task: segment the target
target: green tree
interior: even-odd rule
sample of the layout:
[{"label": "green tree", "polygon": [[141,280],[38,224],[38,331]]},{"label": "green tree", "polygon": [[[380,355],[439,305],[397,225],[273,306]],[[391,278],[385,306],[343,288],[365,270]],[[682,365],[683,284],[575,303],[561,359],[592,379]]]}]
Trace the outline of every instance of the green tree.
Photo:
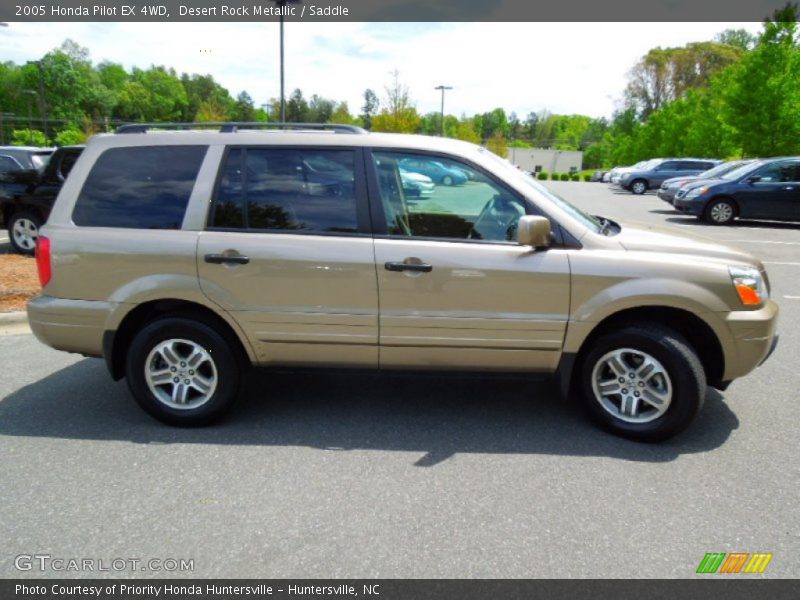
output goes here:
[{"label": "green tree", "polygon": [[723,98],[725,120],[736,132],[736,138],[745,156],[768,156],[797,153],[800,148],[800,56],[797,38],[797,5],[788,5],[785,9],[776,12],[771,20],[766,20],[757,46],[743,58],[738,67],[719,79],[719,88]]},{"label": "green tree", "polygon": [[375,92],[371,89],[366,89],[363,95],[364,99],[364,104],[362,107],[361,119],[364,128],[369,130],[372,126],[372,119],[379,109],[380,102]]}]

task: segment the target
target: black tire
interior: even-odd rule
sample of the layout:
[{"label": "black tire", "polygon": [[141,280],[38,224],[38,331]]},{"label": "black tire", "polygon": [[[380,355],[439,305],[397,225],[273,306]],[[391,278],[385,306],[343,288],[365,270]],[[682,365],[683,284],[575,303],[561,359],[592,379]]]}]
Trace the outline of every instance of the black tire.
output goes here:
[{"label": "black tire", "polygon": [[[685,429],[700,411],[706,394],[706,377],[698,356],[689,344],[678,334],[670,328],[655,324],[632,324],[621,329],[601,335],[581,358],[576,371],[582,404],[591,418],[602,427],[617,435],[638,441],[657,442],[672,437]],[[645,353],[659,362],[666,372],[672,397],[662,415],[647,422],[629,422],[609,412],[595,393],[593,382],[595,367],[603,364],[602,359],[611,352],[627,349]],[[659,410],[638,400],[640,404],[655,413]],[[633,390],[638,389],[638,383],[631,386]],[[620,406],[623,397],[620,393]]]},{"label": "black tire", "polygon": [[454,183],[452,176],[446,175],[442,178],[442,181],[443,185],[448,186],[452,186]]},{"label": "black tire", "polygon": [[8,230],[10,243],[16,253],[28,255],[33,255],[35,252],[35,240],[38,239],[39,230],[42,225],[42,220],[39,215],[28,211],[21,211],[13,214],[10,219],[8,225]]},{"label": "black tire", "polygon": [[723,198],[719,198],[709,202],[703,214],[703,219],[707,222],[714,225],[728,225],[734,221],[738,212],[735,203],[731,200]]},{"label": "black tire", "polygon": [[641,179],[637,179],[632,182],[630,186],[630,190],[633,194],[640,195],[644,194],[648,190],[648,185],[646,181]]},{"label": "black tire", "polygon": [[[156,320],[146,326],[135,336],[127,354],[126,365],[126,376],[129,388],[136,402],[150,415],[167,424],[181,426],[197,426],[209,424],[221,418],[234,404],[242,391],[245,369],[237,350],[232,343],[210,326],[194,319],[181,317],[169,317]],[[161,343],[170,340],[186,340],[206,351],[216,377],[216,388],[205,401],[194,408],[174,408],[158,398],[151,389],[145,374],[148,358]],[[158,388],[168,395],[174,388]],[[193,370],[179,375],[194,376]],[[209,363],[204,363],[200,368],[210,368]],[[194,394],[202,394],[197,390],[193,390]],[[169,381],[164,386],[173,386]],[[154,357],[151,362],[160,360]],[[181,345],[190,349],[189,345]]]}]

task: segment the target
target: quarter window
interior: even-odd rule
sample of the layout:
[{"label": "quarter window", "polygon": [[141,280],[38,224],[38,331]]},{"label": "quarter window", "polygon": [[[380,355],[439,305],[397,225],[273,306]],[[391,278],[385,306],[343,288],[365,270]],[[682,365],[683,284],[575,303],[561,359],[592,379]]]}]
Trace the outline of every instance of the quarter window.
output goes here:
[{"label": "quarter window", "polygon": [[212,215],[209,221],[211,227],[260,230],[355,233],[358,229],[356,204],[354,151],[347,150],[257,148],[235,148],[230,150],[223,166]]},{"label": "quarter window", "polygon": [[373,156],[381,202],[386,222],[387,233],[392,236],[438,238],[457,240],[476,240],[496,242],[515,241],[517,225],[520,217],[526,214],[526,203],[511,192],[468,165],[457,161],[437,157],[386,152],[374,152]]},{"label": "quarter window", "polygon": [[207,148],[206,146],[135,146],[109,149],[102,153],[95,163],[84,184],[73,211],[73,222],[80,226],[156,229],[177,229],[181,227],[186,207]]}]

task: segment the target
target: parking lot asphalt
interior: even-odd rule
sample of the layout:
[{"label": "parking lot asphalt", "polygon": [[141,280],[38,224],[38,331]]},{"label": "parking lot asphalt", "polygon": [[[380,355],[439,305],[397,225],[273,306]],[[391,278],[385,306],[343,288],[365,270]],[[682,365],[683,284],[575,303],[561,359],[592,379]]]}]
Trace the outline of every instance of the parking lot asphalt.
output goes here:
[{"label": "parking lot asphalt", "polygon": [[[551,188],[591,213],[668,225],[747,249],[766,263],[781,310],[779,347],[766,364],[722,393],[710,390],[702,414],[687,432],[663,444],[647,445],[619,439],[592,427],[572,402],[561,402],[551,384],[520,379],[333,373],[256,373],[247,400],[221,425],[200,429],[173,429],[153,421],[134,404],[123,382],[111,382],[101,361],[53,351],[27,335],[0,337],[0,538],[0,576],[394,577],[692,577],[705,552],[771,552],[774,556],[763,577],[796,577],[800,571],[798,391],[800,387],[800,225],[751,223],[716,229],[670,211],[656,196],[615,193],[604,184],[558,183]],[[63,558],[194,559],[194,571],[179,573],[124,570],[118,573],[16,571],[14,557],[39,553]]]}]

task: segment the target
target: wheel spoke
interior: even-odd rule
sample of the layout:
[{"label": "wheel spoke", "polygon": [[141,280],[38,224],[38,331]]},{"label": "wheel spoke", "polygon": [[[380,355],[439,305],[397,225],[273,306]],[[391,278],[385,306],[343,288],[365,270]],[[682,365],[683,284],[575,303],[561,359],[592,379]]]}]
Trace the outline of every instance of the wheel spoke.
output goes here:
[{"label": "wheel spoke", "polygon": [[176,365],[180,363],[180,359],[175,349],[175,343],[167,345],[162,348],[161,353],[167,363],[171,365]]},{"label": "wheel spoke", "polygon": [[668,393],[666,392],[647,387],[642,390],[642,399],[655,408],[660,408],[664,405],[668,398]]},{"label": "wheel spoke", "polygon": [[625,375],[628,371],[628,370],[622,361],[619,354],[613,354],[607,361],[608,366],[609,366],[616,376],[620,377]]},{"label": "wheel spoke", "polygon": [[631,396],[623,396],[620,405],[620,413],[626,416],[632,417],[636,417],[638,413],[639,401],[641,400],[637,397]]},{"label": "wheel spoke", "polygon": [[154,385],[161,385],[171,383],[174,376],[172,372],[168,369],[163,369],[156,371],[151,371],[150,375],[150,379]]},{"label": "wheel spoke", "polygon": [[641,379],[645,381],[649,380],[650,378],[658,372],[658,368],[652,360],[646,359],[636,370],[635,374]]},{"label": "wheel spoke", "polygon": [[189,386],[183,383],[178,383],[174,385],[172,392],[172,399],[174,403],[181,404],[186,404],[189,388]]},{"label": "wheel spoke", "polygon": [[617,394],[621,392],[622,386],[617,379],[611,379],[598,382],[597,386],[600,391],[603,395],[608,395]]},{"label": "wheel spoke", "polygon": [[189,366],[195,368],[202,362],[205,357],[205,353],[199,347],[195,347],[190,355],[186,361]]},{"label": "wheel spoke", "polygon": [[196,374],[191,380],[191,385],[203,394],[207,394],[211,388],[213,382],[203,377]]}]

